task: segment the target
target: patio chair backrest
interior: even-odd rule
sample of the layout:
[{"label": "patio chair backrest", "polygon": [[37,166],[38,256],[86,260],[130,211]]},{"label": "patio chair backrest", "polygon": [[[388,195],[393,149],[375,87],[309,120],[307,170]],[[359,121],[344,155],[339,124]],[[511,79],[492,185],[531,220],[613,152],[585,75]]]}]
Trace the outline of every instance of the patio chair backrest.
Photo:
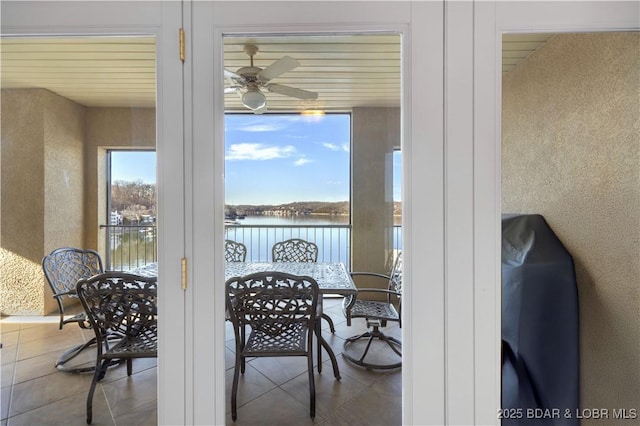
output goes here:
[{"label": "patio chair backrest", "polygon": [[42,265],[45,276],[53,292],[54,297],[61,295],[66,295],[70,292],[75,296],[75,291],[78,280],[90,277],[103,272],[103,265],[100,255],[94,250],[65,247],[54,250],[42,259]]},{"label": "patio chair backrest", "polygon": [[272,248],[272,258],[274,262],[317,262],[319,250],[317,244],[301,239],[294,238],[279,242],[274,244]]},{"label": "patio chair backrest", "polygon": [[247,250],[246,246],[244,244],[231,240],[227,239],[225,242],[225,261],[230,262],[243,262],[246,260]]},{"label": "patio chair backrest", "polygon": [[47,281],[50,286],[58,306],[59,316],[59,327],[61,330],[66,323],[77,323],[80,327],[84,328],[88,327],[84,313],[77,314],[70,318],[65,319],[63,299],[66,297],[76,298],[76,285],[79,280],[87,278],[103,272],[103,264],[100,256],[95,250],[64,247],[55,250],[43,258],[42,263],[43,271]]},{"label": "patio chair backrest", "polygon": [[[312,277],[304,277],[278,272],[261,272],[253,274],[229,279],[226,283],[226,305],[232,321],[237,328],[248,324],[255,333],[262,333],[273,337],[282,336],[289,330],[303,323],[311,330],[315,314],[319,292],[318,283]],[[276,352],[286,351],[280,348]]]},{"label": "patio chair backrest", "polygon": [[[145,354],[156,352],[157,342],[157,329],[156,322],[157,308],[156,304],[157,294],[157,282],[155,277],[145,277],[119,272],[108,272],[79,281],[77,285],[77,293],[98,340],[97,349],[100,354],[103,348],[108,348],[113,335],[122,339],[135,338],[138,343],[138,347],[127,351]],[[143,345],[139,341],[142,336],[146,336]],[[122,356],[130,356],[130,352]]]}]

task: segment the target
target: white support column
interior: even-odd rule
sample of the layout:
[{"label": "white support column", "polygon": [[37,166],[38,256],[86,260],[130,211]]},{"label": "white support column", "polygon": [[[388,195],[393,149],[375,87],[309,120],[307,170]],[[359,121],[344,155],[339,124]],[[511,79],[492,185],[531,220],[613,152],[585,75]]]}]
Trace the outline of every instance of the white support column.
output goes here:
[{"label": "white support column", "polygon": [[388,256],[392,255],[393,241],[393,165],[392,161],[394,146],[400,145],[401,134],[400,129],[400,108],[354,108],[352,115],[351,175],[352,179],[351,211],[352,231],[351,235],[352,269],[358,271],[368,271],[382,273],[388,273],[385,269]]},{"label": "white support column", "polygon": [[472,379],[474,375],[474,327],[473,222],[474,216],[473,193],[473,38],[473,2],[446,2],[445,7],[445,208],[445,315],[446,415],[446,424],[474,424],[475,391]]}]

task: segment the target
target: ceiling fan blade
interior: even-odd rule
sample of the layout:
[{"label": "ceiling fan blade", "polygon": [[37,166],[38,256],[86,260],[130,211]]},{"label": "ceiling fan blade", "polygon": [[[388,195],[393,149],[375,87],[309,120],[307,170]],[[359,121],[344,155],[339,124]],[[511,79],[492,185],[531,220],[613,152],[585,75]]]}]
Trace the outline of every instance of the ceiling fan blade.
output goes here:
[{"label": "ceiling fan blade", "polygon": [[281,85],[277,84],[269,84],[265,86],[268,91],[284,95],[306,100],[314,100],[318,98],[318,93],[308,91],[288,86]]},{"label": "ceiling fan blade", "polygon": [[240,75],[231,71],[224,69],[224,77],[239,81],[244,81],[244,78]]},{"label": "ceiling fan blade", "polygon": [[237,93],[240,88],[241,90],[241,86],[232,86],[224,89],[224,92],[225,94],[230,93]]},{"label": "ceiling fan blade", "polygon": [[276,77],[299,66],[299,62],[295,59],[288,56],[284,56],[284,57],[276,61],[262,70],[257,75],[260,81],[267,82]]}]

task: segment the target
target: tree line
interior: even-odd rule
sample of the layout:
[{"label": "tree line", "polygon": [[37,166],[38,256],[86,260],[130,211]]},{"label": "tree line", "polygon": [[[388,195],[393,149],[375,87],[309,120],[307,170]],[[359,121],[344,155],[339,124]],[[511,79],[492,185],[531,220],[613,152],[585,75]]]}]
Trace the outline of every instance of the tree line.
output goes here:
[{"label": "tree line", "polygon": [[144,183],[142,180],[134,181],[135,182],[118,180],[111,183],[111,208],[120,212],[135,211],[145,214],[150,214],[155,215],[156,209],[156,184]]}]

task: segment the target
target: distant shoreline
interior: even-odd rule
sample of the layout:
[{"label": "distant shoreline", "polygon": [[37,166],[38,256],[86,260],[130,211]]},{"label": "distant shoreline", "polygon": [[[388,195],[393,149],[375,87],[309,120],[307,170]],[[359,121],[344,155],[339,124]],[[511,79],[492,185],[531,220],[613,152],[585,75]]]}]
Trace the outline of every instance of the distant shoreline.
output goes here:
[{"label": "distant shoreline", "polygon": [[[237,216],[306,216],[310,215],[323,216],[350,216],[350,203],[347,201],[333,202],[311,201],[305,201],[303,202],[294,202],[276,205],[253,205],[241,204],[235,205],[229,204],[225,205],[225,215],[230,218]],[[393,204],[393,216],[402,216],[402,202],[395,201]]]}]

